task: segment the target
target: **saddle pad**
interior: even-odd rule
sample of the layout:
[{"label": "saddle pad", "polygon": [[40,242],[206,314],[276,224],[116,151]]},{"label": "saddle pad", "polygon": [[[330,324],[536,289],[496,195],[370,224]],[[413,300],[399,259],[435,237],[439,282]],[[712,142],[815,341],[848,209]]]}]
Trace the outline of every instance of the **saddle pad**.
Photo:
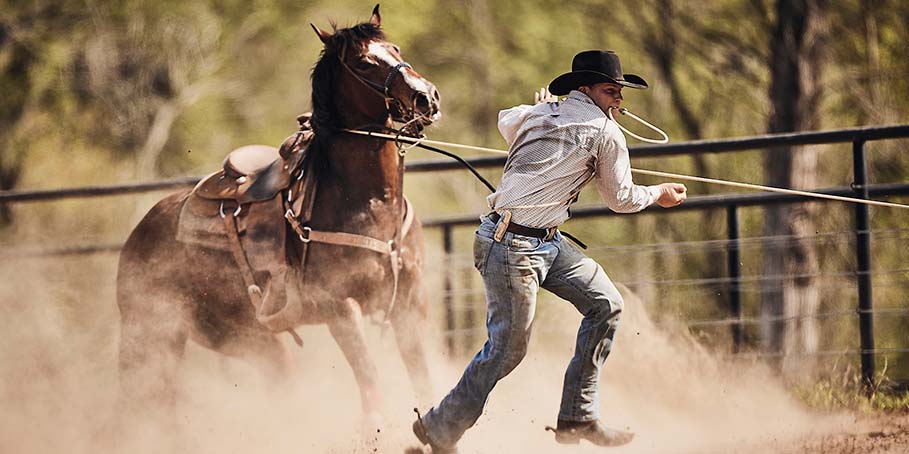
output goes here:
[{"label": "saddle pad", "polygon": [[220,217],[220,202],[201,198],[194,191],[185,199],[178,218],[177,241],[218,250],[229,251],[230,246],[224,222]]},{"label": "saddle pad", "polygon": [[[256,282],[264,292],[261,306],[256,308],[256,319],[274,332],[279,332],[294,327],[303,314],[301,301],[288,300],[286,288],[287,269],[286,242],[287,225],[283,216],[283,203],[281,197],[277,196],[269,201],[246,204],[237,219],[239,237],[248,262],[255,275]],[[221,202],[203,198],[193,193],[185,200],[178,219],[177,240],[195,246],[229,252],[231,247],[224,221],[220,216]],[[226,267],[237,266],[232,260]],[[225,211],[234,209],[224,207]]]},{"label": "saddle pad", "polygon": [[[271,200],[243,205],[237,220],[239,237],[253,269],[261,269],[273,260],[279,259],[284,263],[286,224],[283,214],[283,205],[280,195]],[[177,241],[223,251],[230,251],[230,244],[224,222],[220,215],[222,202],[203,198],[194,193],[189,195],[182,206],[178,220]],[[237,207],[230,205],[224,207],[224,212],[233,212]]]}]

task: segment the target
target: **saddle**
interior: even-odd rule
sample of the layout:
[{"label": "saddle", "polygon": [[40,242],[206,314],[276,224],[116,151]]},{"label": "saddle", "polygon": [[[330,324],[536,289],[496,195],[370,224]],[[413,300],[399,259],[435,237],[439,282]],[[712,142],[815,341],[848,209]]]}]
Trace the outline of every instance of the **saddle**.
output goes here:
[{"label": "saddle", "polygon": [[295,196],[293,205],[301,211],[310,212],[313,199],[314,178],[305,178],[309,161],[307,151],[313,137],[309,113],[297,118],[300,128],[277,148],[261,145],[252,145],[239,148],[228,154],[221,169],[202,179],[185,199],[178,220],[177,239],[182,242],[213,249],[231,252],[240,270],[258,321],[275,332],[289,330],[297,342],[301,342],[292,329],[293,321],[299,319],[300,314],[287,305],[286,279],[288,267],[286,253],[287,229],[285,214],[291,198]]},{"label": "saddle", "polygon": [[[310,122],[311,114],[303,114],[297,118],[300,128],[277,148],[261,145],[246,146],[232,151],[224,160],[222,169],[203,178],[185,198],[178,220],[177,241],[230,252],[239,268],[258,321],[274,332],[288,331],[301,346],[303,342],[292,329],[302,317],[303,304],[289,304],[285,281],[289,265],[286,250],[289,227],[301,242],[302,263],[294,265],[305,268],[308,245],[312,242],[366,249],[388,257],[393,277],[393,287],[391,299],[385,311],[386,322],[394,306],[398,289],[399,273],[402,265],[397,242],[406,236],[414,220],[414,213],[409,201],[402,196],[400,227],[395,239],[388,241],[354,233],[312,230],[308,225],[311,218],[316,189],[316,178],[312,175],[312,159],[308,159],[308,148],[314,137]],[[403,176],[403,156],[398,166]]]},{"label": "saddle", "polygon": [[238,148],[227,155],[223,162],[222,169],[204,178],[193,191],[200,197],[212,200],[232,200],[239,204],[268,201],[274,198],[281,191],[290,188],[292,173],[304,170],[299,168],[313,135],[310,122],[311,114],[306,113],[297,118],[300,125],[300,130],[286,139],[279,149],[263,145],[251,145]]}]

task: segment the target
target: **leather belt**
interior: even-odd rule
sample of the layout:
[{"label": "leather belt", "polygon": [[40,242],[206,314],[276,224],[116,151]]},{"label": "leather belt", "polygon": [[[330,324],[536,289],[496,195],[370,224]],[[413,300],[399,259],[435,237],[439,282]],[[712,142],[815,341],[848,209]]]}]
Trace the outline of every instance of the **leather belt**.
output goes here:
[{"label": "leather belt", "polygon": [[[506,228],[506,231],[520,235],[534,237],[546,240],[552,239],[557,231],[557,227],[554,227],[546,229],[527,227],[513,222],[510,222]],[[494,223],[498,223],[501,217],[502,216],[493,210],[488,216]]]}]

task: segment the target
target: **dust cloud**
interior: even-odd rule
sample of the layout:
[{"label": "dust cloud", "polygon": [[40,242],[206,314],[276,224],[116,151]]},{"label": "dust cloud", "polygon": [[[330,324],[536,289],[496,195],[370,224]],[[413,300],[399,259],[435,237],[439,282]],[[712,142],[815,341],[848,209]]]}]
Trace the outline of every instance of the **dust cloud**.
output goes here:
[{"label": "dust cloud", "polygon": [[[298,369],[292,382],[275,384],[246,362],[220,356],[190,342],[181,366],[176,421],[165,430],[150,430],[116,420],[118,316],[113,289],[116,257],[106,257],[87,267],[74,258],[52,264],[27,260],[0,264],[3,341],[0,345],[0,452],[19,453],[173,452],[198,453],[343,453],[400,452],[416,443],[410,431],[415,405],[424,411],[435,402],[417,402],[391,333],[371,324],[367,332],[380,372],[380,388],[384,393],[384,421],[364,423],[361,418],[359,393],[350,368],[324,326],[305,326],[298,330],[306,345],[298,349],[285,333],[282,338],[293,350]],[[610,452],[754,452],[798,450],[799,440],[811,434],[826,433],[846,423],[846,417],[811,415],[789,396],[772,372],[759,365],[725,361],[700,348],[683,329],[653,324],[644,304],[623,288],[627,303],[616,345],[604,369],[600,391],[601,416],[607,424],[636,432],[633,443]],[[572,352],[574,334],[580,319],[571,306],[547,295],[541,299],[530,352],[521,365],[494,389],[486,412],[461,441],[462,453],[496,453],[603,452],[590,444],[568,447],[557,445],[544,427],[555,423],[564,369]],[[456,381],[468,359],[442,355],[443,334],[431,327],[429,338],[436,402]],[[431,302],[434,316],[444,311],[439,302]]]}]

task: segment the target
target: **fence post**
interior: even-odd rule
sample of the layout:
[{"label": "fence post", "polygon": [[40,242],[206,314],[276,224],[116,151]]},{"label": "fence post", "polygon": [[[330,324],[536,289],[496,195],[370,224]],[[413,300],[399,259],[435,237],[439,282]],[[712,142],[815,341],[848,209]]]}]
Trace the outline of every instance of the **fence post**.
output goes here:
[{"label": "fence post", "polygon": [[454,332],[456,324],[453,297],[452,293],[453,289],[452,274],[452,251],[453,247],[452,234],[452,226],[447,224],[442,225],[444,255],[443,274],[444,283],[443,302],[446,312],[447,348],[450,356],[455,354],[455,337]]},{"label": "fence post", "polygon": [[[869,207],[864,204],[855,204],[857,270],[856,275],[858,291],[858,309],[860,333],[860,349],[862,374],[866,390],[870,391],[873,383],[875,370],[874,357],[874,343],[871,276],[870,271],[870,234]],[[853,146],[854,177],[853,188],[857,198],[868,199],[867,172],[865,153],[865,139],[854,139]]]},{"label": "fence post", "polygon": [[741,349],[744,335],[743,330],[740,286],[741,280],[740,233],[737,205],[729,205],[727,208],[727,234],[729,242],[727,251],[727,262],[729,281],[729,288],[730,308],[731,316],[738,321],[731,326],[731,331],[733,343],[733,353],[738,353]]}]

